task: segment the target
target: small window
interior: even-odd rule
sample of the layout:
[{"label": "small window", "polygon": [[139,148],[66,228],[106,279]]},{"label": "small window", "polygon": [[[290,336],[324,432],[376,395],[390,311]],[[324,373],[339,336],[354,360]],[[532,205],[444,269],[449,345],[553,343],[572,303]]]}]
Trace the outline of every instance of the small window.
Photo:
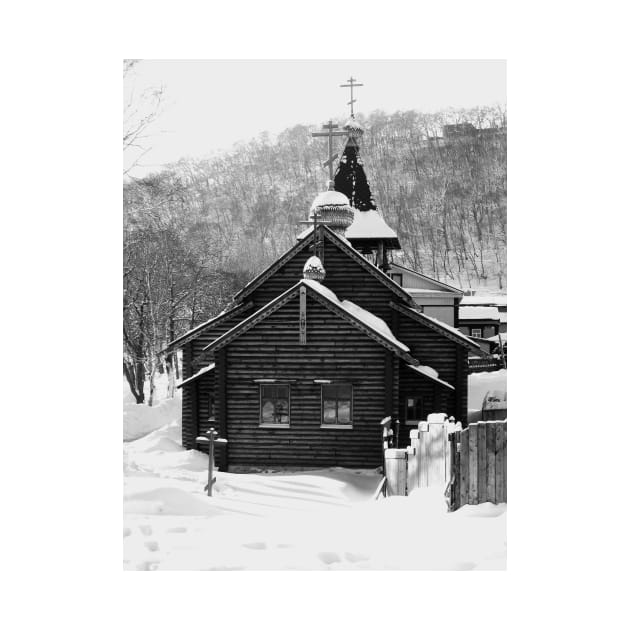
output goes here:
[{"label": "small window", "polygon": [[340,384],[332,384],[322,385],[322,415],[321,424],[325,427],[352,427],[352,385],[339,383]]},{"label": "small window", "polygon": [[269,426],[289,426],[290,420],[290,385],[260,385],[260,425]]},{"label": "small window", "polygon": [[423,419],[423,403],[422,398],[416,397],[407,397],[405,403],[405,420],[407,424],[416,424]]},{"label": "small window", "polygon": [[480,338],[482,337],[482,332],[481,328],[472,328],[471,331],[471,337]]},{"label": "small window", "polygon": [[392,273],[391,276],[392,280],[398,284],[400,286],[402,286],[402,274],[400,273]]}]

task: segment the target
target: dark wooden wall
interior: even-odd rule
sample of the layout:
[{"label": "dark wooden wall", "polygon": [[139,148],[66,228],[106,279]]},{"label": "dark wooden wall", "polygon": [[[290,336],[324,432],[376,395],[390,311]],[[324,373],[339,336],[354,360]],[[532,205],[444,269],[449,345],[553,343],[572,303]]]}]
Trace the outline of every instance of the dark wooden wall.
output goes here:
[{"label": "dark wooden wall", "polygon": [[[455,393],[435,384],[437,394],[432,394],[429,398],[431,407],[425,406],[425,412],[430,413],[434,411],[446,413],[465,423],[467,403],[467,379],[464,373],[467,362],[467,351],[458,344],[401,313],[398,325],[398,338],[410,348],[410,354],[423,365],[430,366],[438,372],[439,378],[455,387]],[[421,395],[429,394],[429,388],[434,388],[434,384],[401,365],[400,372],[401,402],[417,388]]]},{"label": "dark wooden wall", "polygon": [[[195,438],[207,431],[207,400],[212,393],[214,386],[214,375],[206,374],[194,382],[182,388],[182,444],[186,449],[197,448]],[[182,370],[184,380],[214,360],[213,354],[209,353],[193,369],[192,364],[194,359],[198,357],[204,347],[222,335],[251,313],[251,309],[247,311],[241,311],[204,331],[197,337],[183,346],[183,366]]]},{"label": "dark wooden wall", "polygon": [[[323,258],[323,265],[326,271],[326,276],[322,284],[332,290],[340,300],[347,299],[362,307],[385,320],[391,327],[392,317],[389,301],[403,301],[379,280],[366,271],[361,265],[350,257],[329,240],[325,238]],[[254,301],[256,310],[293,286],[303,278],[303,268],[306,261],[313,253],[307,246],[245,299]]]},{"label": "dark wooden wall", "polygon": [[[251,465],[376,467],[381,464],[381,421],[385,414],[385,386],[383,377],[386,357],[390,352],[350,324],[342,320],[309,295],[307,299],[307,345],[299,346],[299,297],[292,298],[287,304],[226,346],[227,374],[227,431],[230,465]],[[260,378],[291,379],[291,428],[260,428],[259,423],[259,384],[253,381]],[[321,428],[321,385],[313,383],[314,378],[353,383],[353,426],[352,430]]]}]

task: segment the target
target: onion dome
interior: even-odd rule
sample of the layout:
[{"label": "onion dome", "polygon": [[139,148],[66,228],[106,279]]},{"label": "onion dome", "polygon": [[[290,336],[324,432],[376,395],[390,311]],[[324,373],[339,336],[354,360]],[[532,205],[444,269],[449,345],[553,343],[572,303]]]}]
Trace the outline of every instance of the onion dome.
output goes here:
[{"label": "onion dome", "polygon": [[344,194],[332,189],[332,182],[329,182],[329,190],[318,194],[311,207],[310,215],[312,219],[317,213],[317,219],[325,222],[332,231],[343,236],[347,227],[351,225],[354,219],[354,214],[348,199]]},{"label": "onion dome", "polygon": [[360,123],[356,121],[354,117],[352,117],[345,123],[344,128],[350,138],[360,138],[364,134],[364,130]]},{"label": "onion dome", "polygon": [[325,270],[321,261],[317,256],[311,256],[306,262],[303,269],[303,275],[304,279],[313,280],[320,282],[324,279],[325,275]]}]

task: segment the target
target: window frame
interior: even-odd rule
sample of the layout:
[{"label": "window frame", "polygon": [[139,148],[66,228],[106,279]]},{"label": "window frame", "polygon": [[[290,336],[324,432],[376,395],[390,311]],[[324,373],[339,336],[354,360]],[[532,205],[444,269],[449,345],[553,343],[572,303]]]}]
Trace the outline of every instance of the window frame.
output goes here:
[{"label": "window frame", "polygon": [[[278,382],[280,383],[259,383],[259,427],[264,428],[273,428],[288,429],[291,425],[291,383]],[[288,419],[287,423],[269,423],[263,421],[263,387],[271,387],[275,388],[286,387],[288,391],[287,405],[288,405],[287,415]],[[274,403],[279,399],[277,395],[273,397]]]},{"label": "window frame", "polygon": [[[422,396],[405,396],[405,409],[404,413],[405,421],[405,425],[417,425],[422,419],[424,411],[424,401]],[[408,418],[408,412],[409,408],[408,403],[409,400],[414,400],[415,402],[414,408],[416,411],[416,419],[412,419]],[[419,406],[420,413],[417,412]]]},{"label": "window frame", "polygon": [[[483,329],[481,328],[475,328],[471,327],[471,332],[470,336],[476,338],[483,338],[482,335]],[[478,331],[479,334],[477,335],[476,336],[475,331]]]},{"label": "window frame", "polygon": [[[354,420],[353,416],[354,408],[354,388],[352,383],[343,381],[344,382],[338,382],[322,383],[320,386],[320,428],[338,430],[352,430]],[[347,424],[340,424],[338,420],[339,414],[339,397],[337,392],[335,399],[336,423],[324,423],[324,388],[329,387],[339,387],[346,386],[350,388],[350,399],[349,397],[350,407],[349,416],[350,422]],[[343,398],[340,400],[348,400]]]}]

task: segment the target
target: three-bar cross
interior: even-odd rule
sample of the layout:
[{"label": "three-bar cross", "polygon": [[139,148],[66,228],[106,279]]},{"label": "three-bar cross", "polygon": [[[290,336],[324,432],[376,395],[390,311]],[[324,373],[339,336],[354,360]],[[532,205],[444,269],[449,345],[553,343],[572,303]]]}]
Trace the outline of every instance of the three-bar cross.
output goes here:
[{"label": "three-bar cross", "polygon": [[327,166],[329,170],[329,179],[332,183],[333,177],[333,166],[334,160],[338,158],[338,154],[333,155],[332,138],[335,136],[343,136],[347,135],[347,131],[332,131],[338,128],[338,124],[333,124],[332,120],[329,120],[328,124],[321,127],[328,131],[321,132],[312,132],[312,137],[328,137],[328,160],[324,164],[325,168]]},{"label": "three-bar cross", "polygon": [[347,84],[341,84],[340,87],[350,87],[351,100],[346,104],[349,104],[351,108],[351,115],[354,119],[353,105],[356,101],[353,96],[353,88],[363,86],[364,84],[357,83],[355,79],[351,76]]}]

